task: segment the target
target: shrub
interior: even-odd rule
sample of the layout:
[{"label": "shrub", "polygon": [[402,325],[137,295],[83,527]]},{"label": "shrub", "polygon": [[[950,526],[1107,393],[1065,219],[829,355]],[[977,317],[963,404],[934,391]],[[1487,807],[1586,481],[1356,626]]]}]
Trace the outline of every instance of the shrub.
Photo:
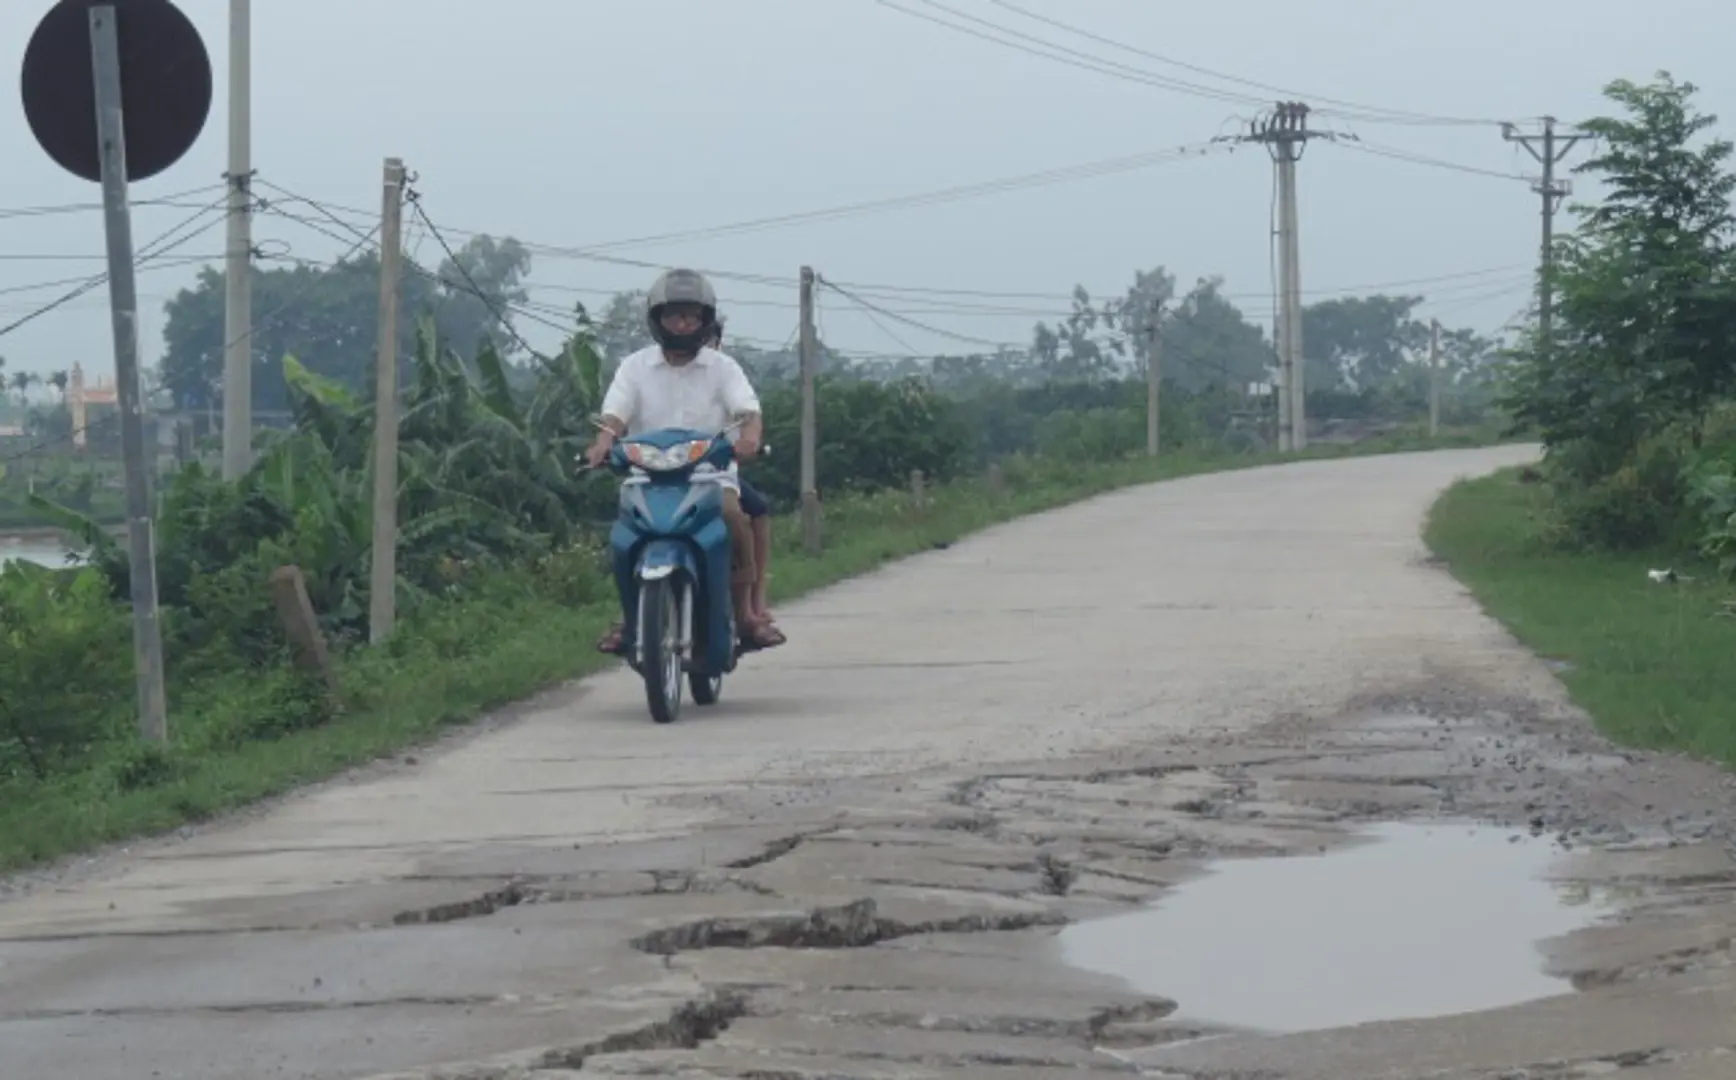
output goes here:
[{"label": "shrub", "polygon": [[98,745],[121,730],[130,714],[133,696],[130,626],[126,612],[109,601],[109,583],[97,569],[49,570],[23,562],[0,566],[0,778],[26,773],[40,778],[84,763]]}]

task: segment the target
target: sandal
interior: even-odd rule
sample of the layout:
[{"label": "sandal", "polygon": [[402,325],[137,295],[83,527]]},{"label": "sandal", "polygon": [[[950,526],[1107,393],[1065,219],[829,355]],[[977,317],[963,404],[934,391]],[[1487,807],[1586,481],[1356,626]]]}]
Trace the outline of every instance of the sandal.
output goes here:
[{"label": "sandal", "polygon": [[620,655],[623,650],[623,641],[625,629],[625,622],[618,622],[611,625],[597,642],[596,647],[598,652],[611,655]]},{"label": "sandal", "polygon": [[785,644],[787,639],[780,629],[769,621],[743,627],[741,631],[741,643],[743,648],[749,651],[772,648]]}]

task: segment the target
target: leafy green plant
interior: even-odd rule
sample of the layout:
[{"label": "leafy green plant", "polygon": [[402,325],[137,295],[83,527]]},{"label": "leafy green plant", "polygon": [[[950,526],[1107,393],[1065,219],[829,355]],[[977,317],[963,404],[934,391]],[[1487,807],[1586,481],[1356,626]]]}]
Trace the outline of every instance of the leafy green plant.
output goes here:
[{"label": "leafy green plant", "polygon": [[131,677],[129,624],[123,612],[109,601],[108,584],[97,570],[54,571],[19,561],[0,566],[0,778],[21,771],[40,778],[86,761],[97,746],[117,733],[130,706]]}]

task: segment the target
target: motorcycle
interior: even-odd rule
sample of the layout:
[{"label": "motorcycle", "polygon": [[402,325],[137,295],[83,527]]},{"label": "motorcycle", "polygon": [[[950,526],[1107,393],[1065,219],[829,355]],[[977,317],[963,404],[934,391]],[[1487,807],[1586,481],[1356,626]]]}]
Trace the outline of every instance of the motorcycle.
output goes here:
[{"label": "motorcycle", "polygon": [[622,439],[611,448],[604,466],[622,478],[618,516],[608,535],[612,569],[626,622],[620,654],[644,681],[648,708],[655,722],[666,725],[679,718],[684,677],[696,705],[709,706],[720,700],[723,681],[749,647],[739,643],[731,592],[732,542],[723,513],[723,491],[718,482],[734,457],[730,427],[714,435],[687,429],[661,429]]}]

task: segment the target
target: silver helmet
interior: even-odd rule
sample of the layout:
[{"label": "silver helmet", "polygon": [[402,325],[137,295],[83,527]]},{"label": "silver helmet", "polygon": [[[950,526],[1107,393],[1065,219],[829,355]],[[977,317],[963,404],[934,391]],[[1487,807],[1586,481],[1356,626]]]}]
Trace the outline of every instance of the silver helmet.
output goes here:
[{"label": "silver helmet", "polygon": [[[717,300],[715,290],[702,273],[687,269],[672,269],[660,275],[648,292],[646,309],[648,328],[653,338],[662,348],[676,352],[693,352],[705,346],[712,336],[717,322]],[[674,334],[662,325],[663,308],[672,304],[693,304],[701,308],[701,325],[691,334]]]}]

